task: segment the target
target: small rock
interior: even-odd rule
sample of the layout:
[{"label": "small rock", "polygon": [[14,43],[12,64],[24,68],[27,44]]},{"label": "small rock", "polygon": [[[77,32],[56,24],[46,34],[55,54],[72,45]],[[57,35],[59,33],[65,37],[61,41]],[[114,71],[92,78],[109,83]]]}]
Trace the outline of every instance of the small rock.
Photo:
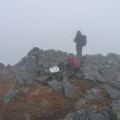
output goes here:
[{"label": "small rock", "polygon": [[43,76],[39,77],[35,80],[43,84],[47,84],[48,80],[49,80],[49,76]]},{"label": "small rock", "polygon": [[87,102],[92,102],[96,101],[101,100],[102,96],[100,90],[95,88],[91,90],[87,93],[87,94],[85,98]]},{"label": "small rock", "polygon": [[70,98],[73,98],[75,95],[75,90],[72,86],[68,80],[69,79],[64,79],[62,83],[63,90],[65,95],[66,96]]},{"label": "small rock", "polygon": [[55,80],[51,80],[53,81],[48,81],[48,86],[50,86],[53,90],[58,91],[62,91],[62,87],[61,83]]}]

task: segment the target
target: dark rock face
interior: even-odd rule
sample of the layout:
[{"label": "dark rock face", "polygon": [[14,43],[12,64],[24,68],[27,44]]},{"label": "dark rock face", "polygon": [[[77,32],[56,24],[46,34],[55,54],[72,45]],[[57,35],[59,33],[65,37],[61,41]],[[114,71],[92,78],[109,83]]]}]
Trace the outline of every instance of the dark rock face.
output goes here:
[{"label": "dark rock face", "polygon": [[86,45],[87,41],[86,39],[87,39],[85,35],[82,35],[80,31],[77,31],[76,38],[75,36],[74,42],[76,42],[76,46],[77,56],[79,59],[82,59],[82,47]]},{"label": "dark rock face", "polygon": [[72,113],[69,113],[64,120],[110,120],[109,116],[107,112],[99,112],[95,110],[86,110],[82,109],[82,110]]}]

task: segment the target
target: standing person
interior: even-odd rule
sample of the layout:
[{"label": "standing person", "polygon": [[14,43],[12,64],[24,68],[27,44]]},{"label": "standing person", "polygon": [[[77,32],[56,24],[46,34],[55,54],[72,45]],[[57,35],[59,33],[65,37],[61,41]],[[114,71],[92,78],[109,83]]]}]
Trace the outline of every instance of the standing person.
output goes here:
[{"label": "standing person", "polygon": [[82,58],[82,47],[84,47],[86,45],[87,41],[87,37],[85,35],[81,35],[83,34],[79,31],[78,30],[75,38],[74,41],[76,44],[77,57],[81,60]]}]

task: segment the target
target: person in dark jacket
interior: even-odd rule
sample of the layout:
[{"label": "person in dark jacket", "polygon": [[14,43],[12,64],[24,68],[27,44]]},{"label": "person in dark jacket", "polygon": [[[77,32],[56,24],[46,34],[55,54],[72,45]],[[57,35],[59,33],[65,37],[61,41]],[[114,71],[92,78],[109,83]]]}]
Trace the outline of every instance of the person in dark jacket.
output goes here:
[{"label": "person in dark jacket", "polygon": [[79,31],[78,30],[75,38],[74,41],[76,44],[77,57],[81,60],[82,58],[82,49],[87,43],[87,37],[85,35],[81,35],[83,34]]}]

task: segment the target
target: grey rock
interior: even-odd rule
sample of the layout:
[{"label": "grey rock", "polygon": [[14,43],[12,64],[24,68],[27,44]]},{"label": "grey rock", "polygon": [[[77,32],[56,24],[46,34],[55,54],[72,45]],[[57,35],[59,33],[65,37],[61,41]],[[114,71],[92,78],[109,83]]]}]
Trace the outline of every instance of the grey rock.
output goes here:
[{"label": "grey rock", "polygon": [[55,65],[59,64],[61,62],[65,63],[67,58],[67,53],[61,51],[57,51],[50,49],[52,50],[47,50],[45,51],[38,48],[33,48],[28,54],[29,56],[33,55],[31,56],[35,56],[37,64],[37,65],[41,65],[45,68],[48,68]]},{"label": "grey rock", "polygon": [[35,80],[43,84],[47,84],[47,83],[49,80],[49,76],[43,76],[39,77]]},{"label": "grey rock", "polygon": [[95,81],[102,81],[100,82],[109,81],[120,81],[120,73],[119,75],[120,67],[120,55],[115,54],[111,53],[111,54],[106,55],[108,56],[103,56],[99,54],[97,55],[88,55],[84,57],[84,63],[82,68],[81,69],[83,78],[86,79],[87,79]]},{"label": "grey rock", "polygon": [[68,114],[64,120],[110,120],[109,116],[107,112],[99,112],[95,110],[86,110],[82,109],[82,110],[76,112],[70,113]]},{"label": "grey rock", "polygon": [[0,72],[4,70],[5,69],[5,65],[1,63],[0,64]]},{"label": "grey rock", "polygon": [[67,78],[63,80],[62,84],[63,90],[66,96],[70,98],[73,98],[75,95],[75,88],[73,88],[73,87],[70,83],[68,79],[67,81]]},{"label": "grey rock", "polygon": [[7,105],[12,103],[14,99],[19,92],[19,90],[14,87],[12,88],[11,89],[5,96],[4,99],[4,104],[8,104]]},{"label": "grey rock", "polygon": [[85,97],[81,98],[76,102],[74,106],[75,110],[79,111],[86,103],[86,99],[84,98]]},{"label": "grey rock", "polygon": [[100,71],[94,71],[93,69],[93,71],[90,69],[85,70],[87,69],[83,69],[84,76],[83,74],[84,77],[82,78],[94,81],[98,81],[102,82],[105,81],[104,77],[98,72]]},{"label": "grey rock", "polygon": [[110,85],[119,90],[120,90],[120,81],[111,81]]},{"label": "grey rock", "polygon": [[5,74],[4,75],[5,71],[4,73],[5,69],[5,65],[1,63],[0,64],[0,84],[3,82]]},{"label": "grey rock", "polygon": [[108,69],[104,69],[100,71],[101,73],[101,74],[105,80],[110,81],[118,79],[118,77],[116,71],[112,68]]},{"label": "grey rock", "polygon": [[112,103],[112,109],[115,111],[120,111],[120,99],[116,99],[118,100],[113,100]]},{"label": "grey rock", "polygon": [[105,85],[105,87],[107,91],[108,92],[111,99],[116,99],[120,98],[120,91],[117,89],[109,85]]},{"label": "grey rock", "polygon": [[55,81],[57,80],[51,80],[53,81],[48,81],[48,86],[50,86],[53,90],[58,91],[62,91],[62,87],[61,82]]},{"label": "grey rock", "polygon": [[91,102],[98,101],[102,99],[102,96],[100,90],[96,88],[93,89],[87,92],[87,94],[85,98],[86,100],[86,102]]},{"label": "grey rock", "polygon": [[27,56],[24,58],[23,59],[20,63],[16,65],[14,69],[16,76],[16,83],[21,84],[25,84],[30,83],[35,80],[37,76],[37,71],[38,73],[37,68],[37,66],[35,57],[33,56]]}]

